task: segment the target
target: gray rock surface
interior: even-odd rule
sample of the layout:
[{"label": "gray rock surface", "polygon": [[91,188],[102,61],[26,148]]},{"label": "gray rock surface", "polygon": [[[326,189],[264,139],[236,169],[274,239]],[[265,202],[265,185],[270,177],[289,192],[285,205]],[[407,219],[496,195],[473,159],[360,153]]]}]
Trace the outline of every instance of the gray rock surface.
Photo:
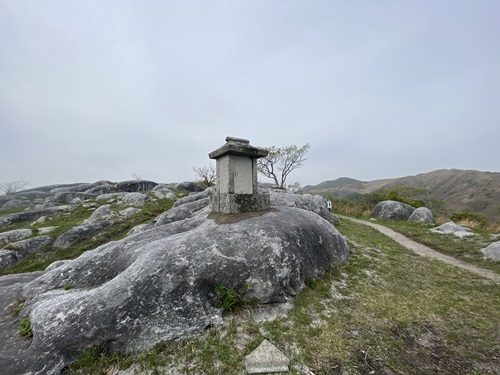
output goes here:
[{"label": "gray rock surface", "polygon": [[434,224],[434,220],[432,212],[427,208],[425,207],[419,207],[414,210],[410,216],[408,220],[409,221],[413,222],[426,223]]},{"label": "gray rock surface", "polygon": [[205,190],[205,188],[197,184],[192,182],[186,181],[186,182],[167,184],[164,185],[165,187],[170,189],[174,191],[189,192],[200,192],[204,190]]},{"label": "gray rock surface", "polygon": [[407,221],[415,209],[415,208],[407,204],[401,202],[389,200],[377,203],[372,212],[372,217],[377,219],[384,220],[396,220]]},{"label": "gray rock surface", "polygon": [[25,221],[32,220],[36,220],[42,216],[46,216],[71,210],[71,206],[56,206],[54,207],[49,207],[33,210],[27,211],[6,215],[0,217],[0,228],[20,222]]},{"label": "gray rock surface", "polygon": [[116,189],[121,192],[133,192],[148,191],[153,189],[158,183],[152,181],[142,180],[129,180],[131,181],[126,181],[120,182],[116,184]]},{"label": "gray rock surface", "polygon": [[28,282],[43,274],[43,272],[35,272],[33,273],[8,275],[4,276],[0,276],[0,310],[1,318],[0,323],[2,334],[2,338],[0,341],[0,373],[7,375],[27,374],[27,371],[9,371],[13,368],[17,367],[17,363],[27,350],[32,341],[20,339],[19,334],[19,326],[20,316],[9,313],[9,307],[16,304],[21,298],[22,287]]},{"label": "gray rock surface", "polygon": [[110,184],[101,184],[103,185],[98,185],[84,191],[85,193],[90,194],[102,195],[103,194],[108,194],[116,192],[114,186]]},{"label": "gray rock surface", "polygon": [[59,193],[76,192],[83,192],[93,187],[93,185],[89,183],[81,183],[77,184],[72,184],[67,186],[57,187],[51,190],[50,191],[51,194],[55,195]]},{"label": "gray rock surface", "polygon": [[136,192],[134,193],[125,194],[121,199],[123,203],[136,206],[140,206],[144,205],[145,201],[150,199],[150,197],[146,195],[141,193]]},{"label": "gray rock surface", "polygon": [[285,372],[289,371],[289,359],[271,343],[267,340],[265,338],[258,347],[245,358],[245,365],[246,371],[250,374],[274,373],[281,372]]},{"label": "gray rock surface", "polygon": [[18,241],[24,238],[28,237],[32,235],[32,231],[29,229],[17,229],[15,230],[8,231],[1,233],[0,234],[0,245],[5,244],[12,242]]},{"label": "gray rock surface", "polygon": [[71,192],[58,192],[52,199],[52,201],[59,203],[70,203],[76,198],[81,199],[79,200],[83,201],[90,199],[93,199],[97,197],[97,194],[94,194],[82,192],[75,192],[69,191]]},{"label": "gray rock surface", "polygon": [[[23,295],[27,300],[21,316],[29,316],[33,333],[32,342],[15,363],[8,362],[4,368],[10,373],[56,374],[86,347],[106,343],[110,350],[132,350],[149,348],[159,342],[203,331],[208,325],[220,323],[221,311],[215,308],[214,286],[221,283],[237,291],[244,301],[258,301],[262,303],[284,302],[303,288],[305,279],[318,277],[327,271],[331,265],[346,262],[349,251],[347,243],[332,225],[315,213],[298,208],[274,207],[267,212],[232,215],[207,215],[207,197],[177,206],[177,210],[193,205],[193,212],[190,217],[155,226],[119,241],[114,241],[87,252],[78,258],[49,271],[24,287]],[[62,289],[65,283],[73,286],[68,292]]]},{"label": "gray rock surface", "polygon": [[120,211],[119,212],[120,215],[125,216],[129,216],[134,214],[140,211],[138,208],[133,207],[129,207],[129,208],[124,209]]},{"label": "gray rock surface", "polygon": [[74,227],[66,232],[59,236],[54,243],[54,247],[66,249],[73,243],[78,240],[85,237],[90,237],[95,235],[101,232],[107,228],[112,225],[112,221],[106,220],[101,221],[93,222]]},{"label": "gray rock surface", "polygon": [[27,200],[17,199],[13,199],[8,201],[0,207],[3,209],[12,208],[30,207],[28,206],[32,205],[31,201]]},{"label": "gray rock surface", "polygon": [[10,244],[0,252],[0,268],[6,268],[11,266],[30,254],[37,251],[51,242],[53,238],[50,236],[40,236],[16,242]]},{"label": "gray rock surface", "polygon": [[327,207],[327,201],[322,197],[318,195],[302,194],[304,195],[294,194],[285,190],[269,189],[265,189],[264,191],[270,193],[271,206],[276,206],[295,207],[314,212],[330,222],[332,221],[332,216]]},{"label": "gray rock surface", "polygon": [[481,250],[481,251],[485,258],[491,260],[496,261],[500,261],[500,241],[491,244],[485,248]]},{"label": "gray rock surface", "polygon": [[94,221],[103,220],[109,220],[116,216],[115,212],[110,209],[108,205],[103,205],[98,208],[94,211],[89,219],[90,222]]},{"label": "gray rock surface", "polygon": [[447,222],[435,228],[430,229],[430,231],[437,233],[444,234],[452,234],[460,238],[476,235],[470,230],[472,229],[462,226],[461,226],[453,222]]},{"label": "gray rock surface", "polygon": [[1,249],[0,252],[0,269],[2,270],[10,267],[15,264],[18,260],[17,255],[16,257],[16,252],[11,250]]}]

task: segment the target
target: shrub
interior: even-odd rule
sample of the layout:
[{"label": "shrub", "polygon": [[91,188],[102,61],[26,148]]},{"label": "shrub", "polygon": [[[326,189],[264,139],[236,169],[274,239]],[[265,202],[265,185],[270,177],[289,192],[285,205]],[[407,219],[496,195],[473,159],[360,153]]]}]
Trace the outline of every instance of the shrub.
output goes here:
[{"label": "shrub", "polygon": [[231,288],[226,287],[223,283],[216,285],[214,291],[216,298],[216,307],[221,308],[227,310],[231,310],[237,307],[241,302],[239,294],[235,290]]},{"label": "shrub", "polygon": [[27,317],[20,321],[19,327],[20,331],[21,332],[19,332],[21,336],[28,338],[30,338],[33,336],[31,328],[31,325],[29,317]]},{"label": "shrub", "polygon": [[473,226],[484,227],[487,225],[487,220],[485,215],[481,213],[475,212],[461,212],[457,213],[454,213],[449,219],[457,223],[466,223]]}]

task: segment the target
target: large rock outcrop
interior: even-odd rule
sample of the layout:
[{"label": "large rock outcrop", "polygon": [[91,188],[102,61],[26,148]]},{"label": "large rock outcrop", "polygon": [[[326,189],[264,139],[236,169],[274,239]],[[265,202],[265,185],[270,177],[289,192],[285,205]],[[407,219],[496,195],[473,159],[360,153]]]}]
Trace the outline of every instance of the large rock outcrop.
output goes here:
[{"label": "large rock outcrop", "polygon": [[384,220],[398,220],[405,221],[409,219],[415,208],[407,204],[397,201],[388,200],[386,201],[382,201],[376,204],[374,208],[372,213],[372,217],[377,219]]},{"label": "large rock outcrop", "polygon": [[[330,223],[315,213],[300,208],[275,206],[264,212],[233,215],[209,214],[207,197],[184,203],[191,208],[191,214],[159,220],[140,233],[101,246],[47,272],[24,287],[23,296],[27,299],[20,317],[30,317],[33,338],[28,350],[17,358],[6,358],[3,367],[9,373],[56,374],[80,352],[89,346],[105,344],[109,349],[121,351],[148,348],[159,342],[198,332],[221,320],[221,311],[215,308],[214,287],[220,283],[237,291],[243,300],[264,303],[282,302],[295,295],[304,287],[305,280],[318,277],[327,271],[331,265],[345,263],[350,252],[346,241]],[[71,285],[71,290],[65,290],[64,285]],[[174,209],[181,211],[182,204]]]},{"label": "large rock outcrop", "polygon": [[421,223],[425,223],[434,224],[434,218],[432,213],[431,210],[425,207],[419,207],[414,210],[411,214],[408,220],[408,221]]}]

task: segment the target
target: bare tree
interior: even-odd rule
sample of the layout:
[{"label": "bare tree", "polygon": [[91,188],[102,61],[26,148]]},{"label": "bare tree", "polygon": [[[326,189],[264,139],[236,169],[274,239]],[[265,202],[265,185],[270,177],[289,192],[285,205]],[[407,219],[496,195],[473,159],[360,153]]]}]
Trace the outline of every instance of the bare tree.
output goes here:
[{"label": "bare tree", "polygon": [[12,181],[1,184],[0,185],[0,191],[7,195],[14,193],[22,189],[28,185],[29,185],[29,183],[25,181]]},{"label": "bare tree", "polygon": [[277,187],[284,188],[285,186],[286,179],[292,171],[302,166],[304,161],[308,159],[305,156],[311,146],[307,144],[299,148],[295,145],[278,148],[274,146],[266,148],[269,152],[266,157],[258,159],[258,171],[268,178],[273,179]]},{"label": "bare tree", "polygon": [[213,164],[207,164],[207,165],[200,167],[193,167],[193,170],[198,178],[202,181],[199,183],[206,187],[214,186],[216,178],[216,173],[215,168]]},{"label": "bare tree", "polygon": [[135,180],[142,180],[142,175],[139,175],[134,172],[135,173],[132,173],[131,177]]}]

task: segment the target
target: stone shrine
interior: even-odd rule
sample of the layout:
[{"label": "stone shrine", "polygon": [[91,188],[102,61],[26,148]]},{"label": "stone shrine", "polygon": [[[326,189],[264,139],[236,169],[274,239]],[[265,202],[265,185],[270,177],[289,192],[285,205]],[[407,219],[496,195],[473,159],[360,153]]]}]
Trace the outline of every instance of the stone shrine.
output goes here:
[{"label": "stone shrine", "polygon": [[226,144],[209,154],[209,157],[216,160],[216,192],[210,198],[211,207],[213,212],[228,214],[233,214],[256,211],[262,211],[270,208],[270,199],[269,194],[259,194],[257,184],[257,159],[268,155],[268,151],[257,147],[251,146],[249,140],[231,137],[226,137]]}]

